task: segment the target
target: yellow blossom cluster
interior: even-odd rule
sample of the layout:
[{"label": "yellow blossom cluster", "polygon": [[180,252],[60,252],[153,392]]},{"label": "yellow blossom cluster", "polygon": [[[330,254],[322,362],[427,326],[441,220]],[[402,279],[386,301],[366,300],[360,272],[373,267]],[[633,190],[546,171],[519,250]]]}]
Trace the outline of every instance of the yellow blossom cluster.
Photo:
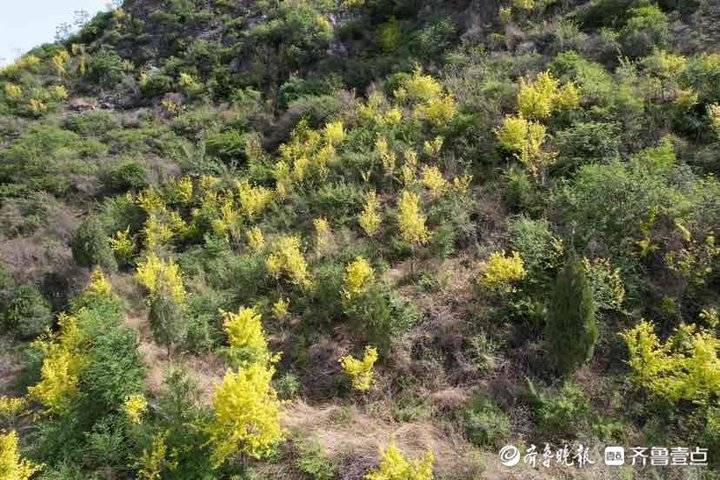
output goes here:
[{"label": "yellow blossom cluster", "polygon": [[568,83],[561,87],[559,81],[548,72],[543,72],[532,82],[522,79],[518,96],[518,106],[520,114],[525,118],[532,119],[544,119],[548,117],[556,110],[567,110],[575,108],[580,105],[580,92],[574,84]]},{"label": "yellow blossom cluster", "polygon": [[422,169],[421,174],[421,182],[431,193],[435,197],[441,197],[449,188],[450,184],[443,176],[439,168],[435,165],[429,166],[425,165]]},{"label": "yellow blossom cluster", "polygon": [[272,248],[273,253],[270,254],[266,260],[266,266],[269,272],[276,277],[286,274],[290,278],[292,282],[304,288],[308,288],[312,286],[312,282],[309,275],[307,263],[300,249],[300,239],[296,236],[283,236],[276,240]]},{"label": "yellow blossom cluster", "polygon": [[398,448],[394,444],[390,444],[387,449],[383,452],[378,468],[365,476],[364,480],[433,480],[433,470],[434,456],[430,450],[420,459],[411,462],[406,459]]},{"label": "yellow blossom cluster", "polygon": [[142,417],[148,409],[148,402],[144,395],[140,394],[134,394],[127,397],[123,405],[123,409],[130,422],[137,425],[142,424]]},{"label": "yellow blossom cluster", "polygon": [[333,237],[332,232],[330,225],[328,221],[325,217],[321,217],[313,219],[313,224],[315,231],[315,240],[316,248],[320,251],[324,250],[329,246],[331,242]]},{"label": "yellow blossom cluster", "polygon": [[363,209],[358,218],[358,222],[363,230],[369,237],[373,237],[377,233],[382,222],[382,218],[380,210],[380,204],[377,195],[374,191],[372,191],[365,195],[365,201]]},{"label": "yellow blossom cluster", "polygon": [[253,458],[260,458],[269,454],[282,437],[282,431],[280,425],[280,407],[276,393],[271,384],[272,377],[275,371],[274,367],[268,363],[252,363],[247,367],[227,372],[222,382],[214,391],[212,401],[214,417],[208,428],[212,450],[212,462],[219,466],[235,453],[241,453]]},{"label": "yellow blossom cluster", "polygon": [[708,106],[708,115],[710,119],[711,125],[718,135],[720,136],[720,104],[712,104]]},{"label": "yellow blossom cluster", "polygon": [[344,279],[343,296],[348,300],[353,300],[364,293],[374,280],[374,270],[368,261],[362,257],[358,257],[346,267],[346,271]]},{"label": "yellow blossom cluster", "polygon": [[152,295],[156,294],[161,287],[168,288],[170,294],[175,301],[182,304],[187,296],[183,285],[181,272],[179,266],[171,260],[164,260],[152,253],[147,256],[137,265],[136,278],[141,285]]},{"label": "yellow blossom cluster", "polygon": [[480,284],[492,290],[507,292],[513,289],[512,284],[524,279],[526,275],[523,260],[518,252],[513,252],[508,256],[503,252],[494,252],[484,264],[482,274],[480,278]]},{"label": "yellow blossom cluster", "polygon": [[20,414],[27,406],[27,402],[25,398],[21,397],[9,397],[4,395],[0,397],[0,417],[11,417]]},{"label": "yellow blossom cluster", "polygon": [[262,325],[262,318],[260,313],[254,308],[241,308],[237,313],[221,311],[222,318],[225,331],[228,337],[229,347],[232,349],[240,349],[248,352],[255,358],[261,359],[267,357],[268,353],[267,343]]},{"label": "yellow blossom cluster", "polygon": [[425,224],[425,216],[422,214],[420,204],[420,197],[415,193],[405,190],[404,189],[401,193],[398,209],[397,217],[402,239],[412,245],[417,245],[426,243],[429,239],[429,233]]},{"label": "yellow blossom cluster", "polygon": [[636,383],[662,398],[675,402],[683,400],[698,402],[704,402],[720,394],[720,341],[712,331],[700,329],[695,325],[681,325],[666,342],[662,343],[655,331],[654,327],[649,321],[642,321],[622,334],[630,353],[629,363]]},{"label": "yellow blossom cluster", "polygon": [[409,102],[415,105],[414,114],[416,117],[426,119],[431,125],[440,126],[452,119],[455,115],[457,110],[457,106],[453,95],[444,92],[442,85],[436,80],[432,76],[423,74],[420,69],[416,69],[411,76],[403,81],[401,85],[394,93],[397,100],[401,102]]},{"label": "yellow blossom cluster", "polygon": [[252,186],[247,180],[243,180],[236,183],[236,188],[241,209],[243,214],[250,218],[254,217],[261,213],[273,200],[274,196],[272,191],[264,187],[258,186]]},{"label": "yellow blossom cluster", "polygon": [[17,433],[13,430],[8,433],[0,433],[0,479],[5,480],[28,480],[36,473],[42,469],[42,465],[36,465],[27,460],[21,458],[19,447],[19,441]]},{"label": "yellow blossom cluster", "polygon": [[350,378],[353,389],[360,391],[367,391],[372,387],[374,376],[373,368],[378,358],[378,353],[376,348],[371,346],[366,346],[363,358],[357,359],[351,355],[342,356],[339,361],[346,375]]},{"label": "yellow blossom cluster", "polygon": [[57,334],[37,341],[33,344],[43,353],[43,362],[40,382],[28,389],[29,396],[44,406],[49,413],[62,413],[71,407],[79,389],[79,377],[87,362],[83,354],[83,335],[74,317],[62,313],[58,319],[59,329]]},{"label": "yellow blossom cluster", "polygon": [[286,319],[289,315],[289,304],[288,300],[282,297],[272,304],[272,312],[274,317],[278,320],[282,320]]},{"label": "yellow blossom cluster", "polygon": [[264,236],[262,232],[259,227],[255,226],[246,231],[246,238],[249,246],[251,250],[255,252],[259,252],[263,250],[265,246],[265,241]]},{"label": "yellow blossom cluster", "polygon": [[343,123],[339,121],[328,123],[323,130],[315,130],[309,127],[306,121],[301,121],[294,130],[289,142],[279,147],[280,159],[274,166],[274,175],[276,182],[276,192],[281,198],[288,194],[294,184],[303,182],[309,179],[318,177],[322,178],[327,174],[329,165],[335,162],[336,156],[336,149],[344,140],[346,136]]}]

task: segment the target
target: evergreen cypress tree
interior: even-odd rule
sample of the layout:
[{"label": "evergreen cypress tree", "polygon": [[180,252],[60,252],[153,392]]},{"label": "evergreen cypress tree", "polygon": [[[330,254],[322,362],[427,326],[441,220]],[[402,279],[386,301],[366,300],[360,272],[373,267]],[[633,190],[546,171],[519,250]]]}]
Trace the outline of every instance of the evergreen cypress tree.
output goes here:
[{"label": "evergreen cypress tree", "polygon": [[556,368],[564,373],[571,371],[592,358],[594,348],[598,335],[598,329],[595,315],[596,309],[592,291],[582,262],[572,254],[567,260],[563,268],[558,274],[549,308],[546,329],[546,339],[551,360]]},{"label": "evergreen cypress tree", "polygon": [[157,291],[152,294],[149,299],[149,304],[150,308],[149,315],[150,326],[155,340],[167,348],[168,356],[171,352],[171,347],[175,346],[183,341],[187,333],[188,323],[184,305],[173,296],[171,287],[164,279],[160,279],[157,286]]}]

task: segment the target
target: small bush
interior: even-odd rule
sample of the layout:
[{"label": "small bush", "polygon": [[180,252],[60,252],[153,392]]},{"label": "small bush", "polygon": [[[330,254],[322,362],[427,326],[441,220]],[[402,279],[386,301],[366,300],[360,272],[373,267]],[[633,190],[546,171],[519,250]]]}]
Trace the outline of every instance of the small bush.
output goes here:
[{"label": "small bush", "polygon": [[651,52],[653,48],[662,48],[666,46],[670,38],[669,23],[666,14],[655,5],[645,5],[630,10],[631,16],[620,33],[623,50],[626,54],[632,57],[641,57]]},{"label": "small bush", "polygon": [[105,232],[102,225],[96,216],[91,216],[80,225],[73,235],[71,242],[71,247],[74,259],[78,265],[86,267],[100,266],[105,269],[110,270],[115,270],[117,266],[111,246],[109,237]]},{"label": "small bush", "polygon": [[174,82],[172,78],[164,74],[157,72],[153,72],[148,74],[144,74],[141,78],[140,83],[140,89],[143,95],[147,97],[155,97],[163,94],[171,90]]},{"label": "small bush", "polygon": [[596,122],[576,123],[571,127],[556,134],[555,141],[559,151],[558,160],[559,166],[569,170],[587,163],[607,163],[619,157],[620,138],[617,124]]},{"label": "small bush", "polygon": [[122,59],[114,50],[106,49],[101,49],[90,58],[86,75],[88,79],[102,87],[110,88],[116,86],[123,79],[123,70]]},{"label": "small bush", "polygon": [[148,186],[147,172],[143,166],[137,162],[133,161],[125,161],[112,167],[102,175],[101,180],[105,188],[111,192],[116,193],[123,193],[132,190],[140,190]]},{"label": "small bush", "polygon": [[586,426],[590,408],[588,399],[584,392],[575,384],[567,381],[556,395],[549,397],[545,394],[536,395],[535,412],[539,430],[543,433],[549,434],[554,438],[570,438],[580,431]]},{"label": "small bush", "polygon": [[229,130],[224,132],[213,134],[206,139],[206,153],[225,162],[231,162],[244,163],[246,157],[245,155],[247,139],[246,135],[236,130]]},{"label": "small bush", "polygon": [[17,285],[5,273],[0,271],[0,319],[0,328],[4,331],[12,333],[21,339],[31,339],[37,336],[52,326],[52,316],[48,302],[34,285]]},{"label": "small bush", "polygon": [[462,412],[462,421],[467,436],[472,443],[479,447],[488,447],[499,446],[508,436],[510,432],[510,421],[508,416],[501,409],[485,396],[479,395],[474,398],[469,406]]},{"label": "small bush", "polygon": [[338,473],[338,465],[331,459],[326,456],[320,444],[313,442],[303,442],[298,445],[298,457],[296,461],[297,468],[302,472],[309,475],[314,480],[331,480],[335,479]]},{"label": "small bush", "polygon": [[414,325],[419,315],[410,303],[389,291],[386,285],[378,283],[371,286],[362,294],[356,297],[350,302],[346,302],[344,311],[356,325],[359,332],[363,332],[366,338],[376,344],[383,350],[387,349],[394,338],[405,332]]}]

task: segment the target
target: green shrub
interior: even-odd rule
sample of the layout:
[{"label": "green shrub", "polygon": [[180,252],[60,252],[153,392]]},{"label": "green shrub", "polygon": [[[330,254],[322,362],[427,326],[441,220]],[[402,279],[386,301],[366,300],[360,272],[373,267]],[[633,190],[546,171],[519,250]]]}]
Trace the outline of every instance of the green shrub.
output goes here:
[{"label": "green shrub", "polygon": [[596,309],[592,291],[585,268],[580,260],[571,255],[567,260],[564,267],[558,274],[551,299],[548,308],[547,324],[545,334],[551,361],[556,368],[565,373],[571,371],[591,359],[593,354],[598,335],[598,329],[595,315]]},{"label": "green shrub", "polygon": [[403,31],[397,19],[393,17],[386,22],[378,26],[377,33],[377,39],[382,51],[386,53],[392,52],[398,49],[403,42]]},{"label": "green shrub", "polygon": [[534,220],[523,215],[509,220],[508,227],[512,250],[519,252],[524,263],[524,267],[528,273],[526,282],[536,285],[545,285],[548,280],[548,272],[557,266],[560,254],[562,254],[562,245],[560,240],[552,234],[548,220]]},{"label": "green shrub", "polygon": [[590,412],[589,400],[580,387],[567,381],[556,395],[538,394],[533,391],[535,402],[535,414],[539,431],[550,436],[554,439],[560,438],[565,439],[572,438],[586,427]]},{"label": "green shrub", "polygon": [[542,192],[538,188],[536,183],[525,169],[514,165],[506,169],[504,173],[505,189],[503,193],[506,201],[513,210],[518,211],[526,211],[533,212],[541,209],[543,200],[541,196]]},{"label": "green shrub", "polygon": [[223,132],[214,134],[209,136],[206,140],[206,153],[225,162],[234,162],[238,164],[244,164],[246,159],[245,152],[247,140],[247,135],[236,130],[230,130]]},{"label": "green shrub", "polygon": [[169,352],[172,347],[183,343],[186,339],[188,324],[188,320],[185,309],[185,305],[173,297],[170,285],[160,281],[156,291],[149,297],[149,322],[153,337],[159,344],[166,346]]},{"label": "green shrub", "polygon": [[279,107],[286,108],[293,102],[304,97],[312,97],[326,95],[330,95],[340,88],[339,80],[335,77],[323,78],[311,78],[307,79],[303,78],[291,77],[279,89],[278,95]]},{"label": "green shrub", "polygon": [[109,236],[106,234],[100,221],[96,216],[92,215],[85,220],[78,228],[73,235],[71,242],[71,248],[74,260],[78,265],[90,268],[97,265],[109,270],[115,270],[117,266],[112,249],[110,245]]},{"label": "green shrub", "polygon": [[70,116],[65,119],[63,124],[65,128],[81,135],[101,137],[111,130],[120,127],[120,123],[117,117],[110,112],[99,110],[92,110],[75,114]]},{"label": "green shrub", "polygon": [[285,373],[276,381],[275,386],[279,396],[283,399],[291,399],[295,397],[300,390],[301,386],[300,380],[294,374],[290,373]]},{"label": "green shrub", "polygon": [[144,167],[140,163],[130,160],[114,165],[108,170],[102,174],[101,180],[105,188],[113,193],[123,193],[132,190],[140,190],[144,188],[148,185],[147,173]]},{"label": "green shrub", "polygon": [[162,73],[156,72],[148,73],[141,79],[140,86],[140,90],[143,95],[147,97],[155,97],[163,94],[171,90],[172,90],[174,82],[172,78]]},{"label": "green shrub", "polygon": [[111,88],[117,85],[123,79],[123,70],[122,59],[114,50],[103,48],[93,55],[89,62],[86,75],[88,79],[102,87]]},{"label": "green shrub", "polygon": [[332,480],[338,477],[338,465],[324,453],[321,445],[315,442],[309,441],[305,441],[298,444],[298,457],[296,461],[296,466],[302,472],[308,475],[314,480]]},{"label": "green shrub", "polygon": [[345,312],[355,324],[358,332],[362,332],[369,342],[386,351],[394,339],[408,330],[414,325],[418,318],[418,313],[410,303],[390,291],[387,285],[374,284],[361,294],[345,305]]},{"label": "green shrub", "polygon": [[608,163],[619,158],[619,149],[620,141],[618,125],[612,123],[590,122],[577,122],[567,129],[557,132],[555,136],[555,142],[558,149],[559,162],[563,169],[573,169],[586,163]]},{"label": "green shrub", "polygon": [[484,395],[476,395],[472,400],[470,404],[462,413],[462,420],[466,435],[473,444],[479,447],[496,447],[502,444],[506,440],[510,433],[510,419],[500,408]]},{"label": "green shrub", "polygon": [[30,339],[34,338],[52,326],[53,320],[48,302],[34,285],[26,284],[17,284],[0,268],[0,330],[16,335],[19,339]]},{"label": "green shrub", "polygon": [[57,194],[65,194],[74,175],[92,173],[92,163],[85,158],[104,154],[107,148],[97,140],[85,139],[73,132],[52,126],[43,125],[27,130],[4,150],[0,150],[0,183],[12,184],[16,189],[45,190]]},{"label": "green shrub", "polygon": [[651,52],[653,48],[664,48],[669,41],[670,37],[669,23],[666,14],[655,5],[644,5],[630,10],[631,15],[624,27],[620,30],[621,42],[623,48],[623,52],[632,57],[637,58],[646,55]]},{"label": "green shrub", "polygon": [[553,209],[560,213],[566,225],[572,225],[576,245],[586,245],[591,241],[598,245],[603,251],[610,252],[617,258],[629,258],[637,249],[636,240],[642,227],[652,216],[665,215],[675,218],[682,218],[688,205],[687,200],[670,181],[668,171],[655,171],[638,162],[625,163],[613,162],[607,165],[588,165],[581,167],[571,182],[558,189],[553,195]]}]

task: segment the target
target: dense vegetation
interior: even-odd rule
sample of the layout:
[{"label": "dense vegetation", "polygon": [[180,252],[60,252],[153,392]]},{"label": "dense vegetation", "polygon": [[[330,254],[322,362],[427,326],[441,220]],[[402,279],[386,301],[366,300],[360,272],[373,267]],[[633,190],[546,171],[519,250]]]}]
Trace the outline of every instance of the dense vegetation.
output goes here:
[{"label": "dense vegetation", "polygon": [[[447,480],[510,478],[662,478],[668,471],[604,470],[600,458],[592,469],[507,470],[497,463],[497,449],[506,444],[707,446],[715,468],[720,458],[720,207],[720,11],[713,0],[519,0],[494,2],[395,0],[126,0],[56,43],[40,46],[0,71],[0,480],[170,479]],[[719,478],[712,468],[673,470],[674,478]]]}]

